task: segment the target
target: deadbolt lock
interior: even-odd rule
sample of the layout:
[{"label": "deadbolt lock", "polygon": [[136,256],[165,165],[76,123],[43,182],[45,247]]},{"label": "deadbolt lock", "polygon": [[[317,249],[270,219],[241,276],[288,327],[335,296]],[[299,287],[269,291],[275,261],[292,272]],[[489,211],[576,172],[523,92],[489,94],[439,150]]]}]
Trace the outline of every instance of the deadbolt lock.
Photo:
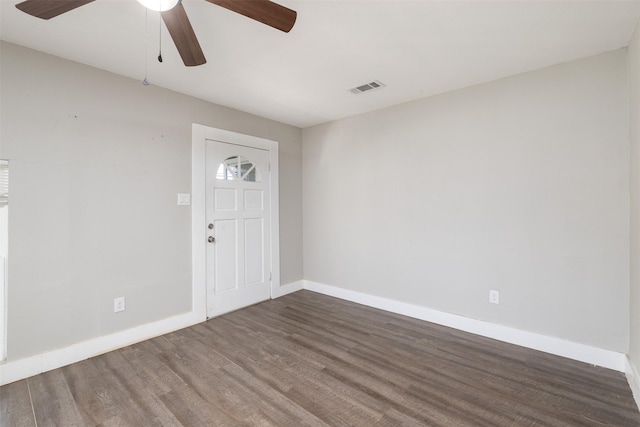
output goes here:
[{"label": "deadbolt lock", "polygon": [[214,224],[213,223],[209,223],[208,225],[208,229],[212,229],[214,228]]}]

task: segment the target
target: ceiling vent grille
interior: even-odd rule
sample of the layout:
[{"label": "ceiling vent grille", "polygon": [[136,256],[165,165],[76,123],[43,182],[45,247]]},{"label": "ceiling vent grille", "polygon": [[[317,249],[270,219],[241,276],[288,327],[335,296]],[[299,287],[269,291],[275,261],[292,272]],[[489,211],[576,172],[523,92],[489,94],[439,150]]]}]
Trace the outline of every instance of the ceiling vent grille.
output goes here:
[{"label": "ceiling vent grille", "polygon": [[369,83],[358,86],[351,89],[350,88],[350,92],[354,94],[358,94],[374,90],[377,90],[382,88],[386,86],[381,82],[377,80],[376,80]]}]

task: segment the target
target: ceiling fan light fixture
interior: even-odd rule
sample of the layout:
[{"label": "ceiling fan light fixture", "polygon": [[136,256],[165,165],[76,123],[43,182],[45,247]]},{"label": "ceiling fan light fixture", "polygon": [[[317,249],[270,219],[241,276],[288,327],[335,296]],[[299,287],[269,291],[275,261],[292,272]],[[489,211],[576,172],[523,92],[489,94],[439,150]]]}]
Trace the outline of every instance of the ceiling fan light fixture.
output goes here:
[{"label": "ceiling fan light fixture", "polygon": [[[204,55],[181,0],[136,0],[148,10],[158,11],[184,63],[187,67],[202,65],[206,63]],[[289,32],[295,23],[297,15],[296,11],[289,9],[270,0],[206,0],[209,2],[284,32]],[[71,11],[96,0],[21,0],[14,6],[19,10],[34,17],[46,20]],[[161,53],[157,59],[162,61]],[[160,26],[160,36],[162,33],[162,26]]]},{"label": "ceiling fan light fixture", "polygon": [[136,0],[141,4],[148,9],[155,11],[163,12],[171,9],[175,7],[181,0]]}]

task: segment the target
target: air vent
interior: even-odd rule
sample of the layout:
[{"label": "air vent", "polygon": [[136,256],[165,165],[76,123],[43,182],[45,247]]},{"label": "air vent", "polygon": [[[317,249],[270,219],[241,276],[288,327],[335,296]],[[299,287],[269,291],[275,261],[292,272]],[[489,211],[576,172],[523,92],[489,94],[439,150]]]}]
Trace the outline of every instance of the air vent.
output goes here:
[{"label": "air vent", "polygon": [[377,90],[382,88],[386,86],[378,80],[350,89],[350,92],[354,94],[358,94],[374,90]]}]

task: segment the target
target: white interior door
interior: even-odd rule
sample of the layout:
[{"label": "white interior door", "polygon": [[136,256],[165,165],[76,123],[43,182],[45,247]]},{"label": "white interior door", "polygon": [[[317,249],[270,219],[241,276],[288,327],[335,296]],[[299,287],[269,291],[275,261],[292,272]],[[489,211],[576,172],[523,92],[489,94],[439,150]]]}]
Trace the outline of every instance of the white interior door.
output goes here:
[{"label": "white interior door", "polygon": [[270,226],[270,153],[266,150],[219,141],[206,140],[206,240],[207,317],[214,317],[270,298],[271,233]]}]

